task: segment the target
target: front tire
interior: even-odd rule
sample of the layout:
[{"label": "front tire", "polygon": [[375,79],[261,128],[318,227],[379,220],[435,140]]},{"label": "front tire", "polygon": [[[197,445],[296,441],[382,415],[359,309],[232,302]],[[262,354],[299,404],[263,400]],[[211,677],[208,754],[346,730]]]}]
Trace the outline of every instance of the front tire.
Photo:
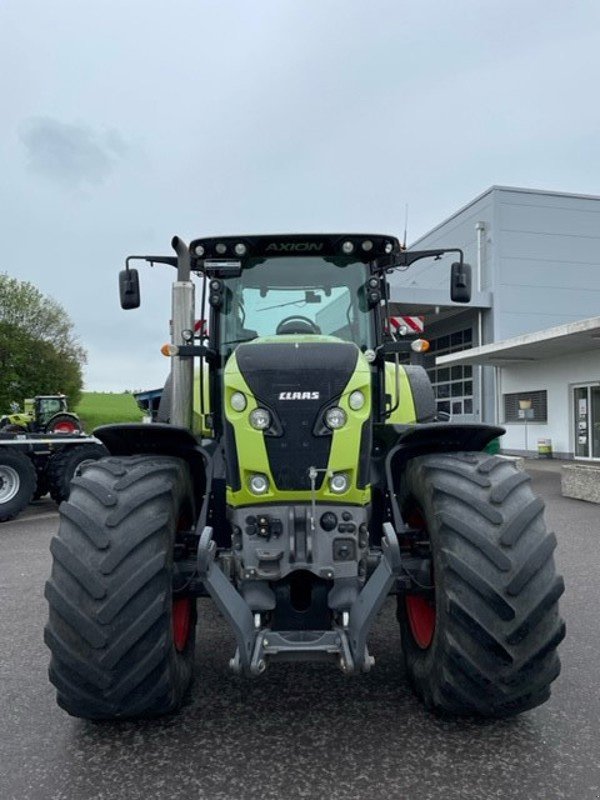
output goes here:
[{"label": "front tire", "polygon": [[104,458],[88,466],[84,474],[73,479],[70,498],[60,506],[60,529],[51,544],[53,567],[45,592],[49,605],[49,617],[44,638],[51,651],[50,679],[57,689],[57,703],[73,716],[91,719],[109,719],[157,716],[179,708],[192,678],[196,619],[195,600],[172,598],[173,556],[178,531],[193,524],[192,486],[188,468],[180,459],[158,456]]},{"label": "front tire", "polygon": [[15,517],[32,501],[37,483],[36,471],[30,459],[21,452],[4,446],[0,451],[0,522],[6,521]]},{"label": "front tire", "polygon": [[542,704],[550,695],[550,684],[561,671],[556,648],[564,636],[565,626],[558,613],[558,600],[564,589],[563,579],[556,575],[553,556],[557,538],[547,533],[543,518],[543,502],[532,494],[528,475],[506,460],[480,453],[433,454],[413,459],[407,466],[402,489],[402,507],[406,520],[418,520],[420,516],[431,549],[434,595],[399,596],[398,607],[406,669],[414,689],[429,708],[450,714],[505,718]]}]

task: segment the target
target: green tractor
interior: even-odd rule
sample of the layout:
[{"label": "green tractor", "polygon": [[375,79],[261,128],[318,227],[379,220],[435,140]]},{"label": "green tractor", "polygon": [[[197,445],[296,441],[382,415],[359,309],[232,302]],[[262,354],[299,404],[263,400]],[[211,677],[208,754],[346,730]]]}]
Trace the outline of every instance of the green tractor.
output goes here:
[{"label": "green tractor", "polygon": [[39,395],[33,398],[24,400],[23,412],[19,412],[17,404],[13,409],[13,413],[0,417],[0,431],[20,433],[79,433],[82,429],[78,416],[68,410],[67,399],[65,395]]},{"label": "green tractor", "polygon": [[[138,272],[129,266],[133,258],[170,265],[178,270],[172,291],[172,342],[163,349],[172,361],[158,424],[105,425],[94,432],[112,454],[88,465],[72,480],[69,500],[61,505],[59,534],[52,540],[53,570],[45,589],[50,611],[44,637],[52,653],[50,672],[60,706],[74,716],[95,719],[144,717],[169,713],[180,707],[193,675],[198,598],[210,597],[232,629],[237,644],[228,664],[237,675],[264,676],[273,662],[327,661],[351,677],[375,668],[368,635],[386,599],[395,596],[405,669],[413,688],[428,708],[453,715],[510,716],[544,703],[559,672],[557,647],[565,632],[557,606],[564,587],[552,560],[557,539],[544,528],[543,504],[531,491],[528,475],[506,459],[485,452],[486,445],[504,432],[496,426],[438,421],[433,390],[423,367],[405,362],[425,344],[390,332],[388,274],[422,259],[458,253],[451,270],[451,299],[465,304],[470,298],[470,269],[459,250],[405,251],[395,237],[364,235],[281,235],[197,239],[188,247],[175,236],[175,256],[130,256],[120,276],[121,306],[135,309],[140,303]],[[202,326],[195,326],[194,274],[200,281]]]}]

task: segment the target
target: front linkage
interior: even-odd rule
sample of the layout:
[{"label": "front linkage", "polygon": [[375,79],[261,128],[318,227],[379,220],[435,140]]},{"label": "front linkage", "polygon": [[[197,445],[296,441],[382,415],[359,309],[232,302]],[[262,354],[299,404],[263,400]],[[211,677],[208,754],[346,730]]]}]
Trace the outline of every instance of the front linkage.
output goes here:
[{"label": "front linkage", "polygon": [[230,664],[234,672],[258,675],[265,671],[268,660],[320,660],[331,656],[336,657],[340,668],[345,673],[368,672],[375,662],[368,652],[367,639],[374,620],[395,582],[401,575],[401,555],[397,536],[390,523],[385,523],[378,564],[348,610],[341,613],[342,623],[326,631],[297,630],[293,631],[276,631],[262,627],[260,614],[254,614],[242,596],[227,578],[215,558],[217,552],[212,529],[206,526],[200,538],[197,560],[197,574],[234,632],[237,640],[237,650]]}]

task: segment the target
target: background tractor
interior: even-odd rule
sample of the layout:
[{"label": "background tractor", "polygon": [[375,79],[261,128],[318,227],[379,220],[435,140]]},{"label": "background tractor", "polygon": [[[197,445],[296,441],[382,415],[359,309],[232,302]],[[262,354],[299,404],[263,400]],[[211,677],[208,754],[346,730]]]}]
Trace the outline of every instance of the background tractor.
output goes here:
[{"label": "background tractor", "polygon": [[78,415],[68,411],[67,399],[65,395],[41,395],[24,401],[23,412],[16,411],[0,418],[0,430],[6,432],[55,433],[74,433],[83,430]]},{"label": "background tractor", "polygon": [[[187,247],[177,236],[172,242],[176,256],[130,256],[120,276],[121,303],[126,310],[140,306],[138,273],[129,266],[133,258],[170,265],[178,271],[172,289],[172,342],[162,350],[172,361],[158,424],[107,425],[94,431],[111,455],[89,464],[72,480],[70,498],[60,506],[60,530],[51,545],[54,566],[45,590],[50,612],[45,637],[52,654],[50,673],[61,706],[75,716],[100,719],[159,715],[179,707],[192,678],[198,598],[210,597],[233,630],[237,645],[228,663],[234,673],[258,677],[277,661],[322,661],[336,665],[347,675],[359,675],[375,667],[367,642],[377,614],[390,594],[396,598],[405,668],[414,689],[428,707],[445,713],[500,717],[518,713],[544,702],[560,669],[556,649],[565,632],[556,605],[564,587],[554,568],[555,537],[545,530],[542,502],[532,494],[527,474],[505,459],[484,452],[485,446],[504,431],[496,426],[438,421],[432,387],[422,367],[400,363],[425,344],[390,332],[388,273],[422,259],[457,253],[451,269],[451,297],[456,303],[470,300],[470,270],[459,250],[404,251],[395,237],[345,234],[201,238]],[[201,281],[200,319],[209,317],[208,332],[195,330],[195,274]]]}]

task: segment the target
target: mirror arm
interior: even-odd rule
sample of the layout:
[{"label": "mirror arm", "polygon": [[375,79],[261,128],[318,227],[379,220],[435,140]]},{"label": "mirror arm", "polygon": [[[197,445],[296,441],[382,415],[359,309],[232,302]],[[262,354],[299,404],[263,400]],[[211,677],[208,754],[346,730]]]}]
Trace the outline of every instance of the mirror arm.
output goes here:
[{"label": "mirror arm", "polygon": [[408,267],[417,261],[426,258],[438,258],[447,253],[457,253],[459,256],[459,261],[461,265],[464,263],[464,254],[462,249],[458,248],[441,248],[443,249],[421,250],[413,251],[407,250],[393,257],[393,262],[386,268],[403,267]]},{"label": "mirror arm", "polygon": [[126,258],[125,265],[126,270],[130,270],[130,261],[137,260],[144,260],[152,265],[155,263],[163,263],[177,268],[177,257],[171,256],[138,255],[131,255]]}]

